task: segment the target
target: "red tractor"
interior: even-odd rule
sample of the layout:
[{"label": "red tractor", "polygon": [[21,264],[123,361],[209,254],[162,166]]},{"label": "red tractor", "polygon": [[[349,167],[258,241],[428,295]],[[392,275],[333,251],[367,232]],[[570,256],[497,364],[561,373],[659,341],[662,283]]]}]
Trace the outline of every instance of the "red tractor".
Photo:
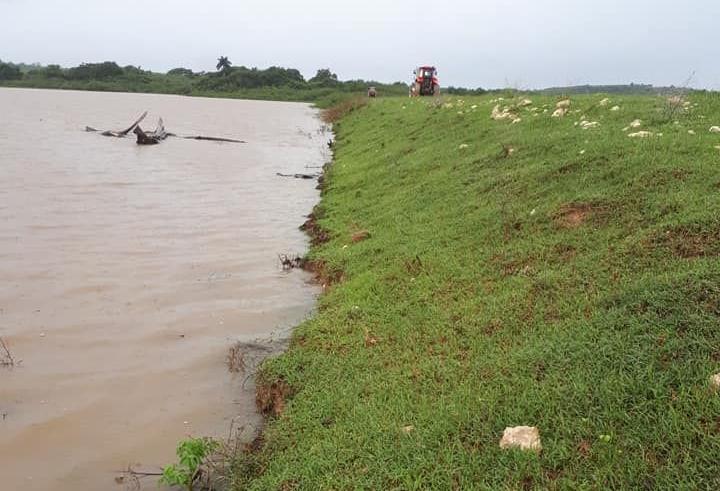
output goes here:
[{"label": "red tractor", "polygon": [[414,80],[410,88],[410,97],[421,96],[440,96],[440,86],[438,81],[436,68],[432,66],[422,66],[412,72],[414,73]]}]

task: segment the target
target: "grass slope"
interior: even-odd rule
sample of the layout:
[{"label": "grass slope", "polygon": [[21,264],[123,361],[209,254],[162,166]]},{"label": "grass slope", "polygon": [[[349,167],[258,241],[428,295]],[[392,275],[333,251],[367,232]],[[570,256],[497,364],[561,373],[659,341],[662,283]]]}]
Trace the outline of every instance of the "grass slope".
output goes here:
[{"label": "grass slope", "polygon": [[[236,489],[719,489],[720,397],[709,388],[709,377],[720,370],[720,165],[720,136],[707,130],[720,122],[720,100],[713,95],[693,95],[690,108],[671,115],[662,99],[651,97],[614,97],[608,106],[599,105],[602,96],[575,97],[568,117],[551,118],[556,99],[533,97],[533,105],[512,109],[522,122],[492,121],[490,97],[445,100],[445,105],[429,100],[386,99],[348,115],[337,127],[336,160],[328,175],[318,215],[331,240],[312,249],[310,257],[327,262],[327,271],[341,271],[344,279],[321,298],[317,315],[297,328],[290,351],[264,365],[261,380],[278,382],[292,393],[281,415],[267,426],[262,450],[237,459]],[[505,426],[538,426],[544,447],[540,456],[497,448]],[[663,133],[647,139],[629,138],[623,128],[638,117],[644,123],[639,129]],[[600,126],[586,130],[574,125],[582,116]],[[368,230],[371,238],[354,243],[350,236],[360,230]]]}]

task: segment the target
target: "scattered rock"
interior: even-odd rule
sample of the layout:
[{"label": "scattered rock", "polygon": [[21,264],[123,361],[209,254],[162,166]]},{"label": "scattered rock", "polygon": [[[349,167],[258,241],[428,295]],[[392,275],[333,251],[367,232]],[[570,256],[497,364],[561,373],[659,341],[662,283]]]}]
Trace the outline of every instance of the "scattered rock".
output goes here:
[{"label": "scattered rock", "polygon": [[636,132],[628,134],[628,137],[633,138],[645,138],[654,136],[655,135],[651,132],[647,131],[638,131],[640,132]]},{"label": "scattered rock", "polygon": [[599,102],[599,105],[602,106],[606,106],[610,103],[610,99],[609,98],[605,98]]},{"label": "scattered rock", "polygon": [[688,134],[690,135],[694,135],[697,133],[693,130],[688,130]]},{"label": "scattered rock", "polygon": [[516,119],[518,117],[511,112],[509,108],[506,107],[501,109],[500,105],[495,105],[491,113],[491,118],[494,120]]},{"label": "scattered rock", "polygon": [[592,122],[584,120],[579,123],[580,127],[584,130],[595,128],[599,126],[599,122]]},{"label": "scattered rock", "polygon": [[469,145],[467,144],[460,144],[458,148],[461,150],[469,148]]},{"label": "scattered rock", "polygon": [[560,101],[556,104],[556,108],[551,117],[564,117],[568,113],[571,103],[570,99],[565,99]]},{"label": "scattered rock", "polygon": [[500,442],[500,448],[504,449],[517,448],[523,450],[533,451],[539,453],[542,449],[539,431],[536,427],[521,426],[517,427],[509,427],[504,430],[503,436]]},{"label": "scattered rock", "polygon": [[720,373],[713,375],[710,380],[710,383],[713,390],[720,390]]},{"label": "scattered rock", "polygon": [[636,119],[630,123],[629,127],[632,128],[639,128],[641,125],[642,127],[642,122],[640,119]]},{"label": "scattered rock", "polygon": [[524,107],[534,104],[533,103],[530,99],[523,99],[519,104],[519,106]]},{"label": "scattered rock", "polygon": [[620,106],[616,106],[618,105],[614,106],[609,110],[615,112],[620,110]]},{"label": "scattered rock", "polygon": [[404,433],[411,433],[415,429],[413,425],[406,425],[408,426],[404,426],[402,429]]},{"label": "scattered rock", "polygon": [[708,130],[712,133],[720,133],[720,126],[713,126]]}]

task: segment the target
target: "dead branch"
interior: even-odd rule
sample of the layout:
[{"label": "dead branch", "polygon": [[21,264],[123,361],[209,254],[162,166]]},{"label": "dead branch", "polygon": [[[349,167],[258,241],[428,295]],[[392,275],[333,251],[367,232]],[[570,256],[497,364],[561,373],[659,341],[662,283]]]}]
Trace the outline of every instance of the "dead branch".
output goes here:
[{"label": "dead branch", "polygon": [[5,366],[11,367],[15,366],[15,360],[6,343],[4,339],[0,336],[0,365]]},{"label": "dead branch", "polygon": [[305,264],[305,260],[301,255],[278,254],[278,258],[281,264],[283,270],[289,270],[297,268],[302,268]]},{"label": "dead branch", "polygon": [[124,136],[128,134],[129,132],[134,130],[134,128],[138,126],[140,122],[142,122],[147,115],[147,111],[145,111],[131,126],[124,130],[120,132],[118,132],[118,135]]},{"label": "dead branch", "polygon": [[228,367],[229,372],[234,373],[245,372],[246,366],[244,348],[244,344],[238,341],[230,347],[226,358],[226,362]]},{"label": "dead branch", "polygon": [[136,135],[137,139],[136,140],[137,144],[146,145],[151,145],[159,143],[168,137],[168,133],[166,132],[162,118],[159,118],[155,131],[145,133],[139,125],[135,126],[133,131]]},{"label": "dead branch", "polygon": [[282,177],[286,177],[300,179],[313,179],[317,178],[321,175],[319,174],[307,174],[303,173],[289,174],[285,174],[277,172],[276,175]]},{"label": "dead branch", "polygon": [[[147,115],[147,111],[145,111],[133,124],[126,129],[121,131],[117,131],[107,130],[100,133],[103,136],[116,137],[120,138],[125,137],[128,133],[136,128],[139,124]],[[88,132],[97,132],[101,131],[87,125],[85,129]]]},{"label": "dead branch", "polygon": [[156,144],[168,137],[177,137],[177,138],[198,140],[237,143],[247,143],[246,141],[221,137],[197,135],[181,136],[166,131],[161,117],[159,120],[158,125],[154,131],[148,132],[143,131],[139,124],[144,120],[147,115],[146,110],[134,123],[124,130],[120,131],[108,130],[102,131],[90,126],[85,127],[85,132],[97,132],[103,136],[123,138],[128,135],[131,131],[136,135],[138,144],[142,144],[149,145]]},{"label": "dead branch", "polygon": [[203,140],[208,141],[226,142],[235,143],[247,143],[246,141],[226,138],[217,137],[201,136],[180,136],[172,134],[167,135],[169,136],[173,136],[185,139]]}]

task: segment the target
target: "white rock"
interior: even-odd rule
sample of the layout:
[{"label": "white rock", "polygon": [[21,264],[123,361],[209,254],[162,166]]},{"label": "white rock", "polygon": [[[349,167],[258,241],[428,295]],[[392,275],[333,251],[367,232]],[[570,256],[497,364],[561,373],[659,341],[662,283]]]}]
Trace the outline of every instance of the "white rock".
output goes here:
[{"label": "white rock", "polygon": [[580,127],[584,130],[595,128],[599,126],[599,122],[582,121],[581,123],[580,121]]},{"label": "white rock", "polygon": [[693,130],[688,130],[688,134],[690,135],[694,135],[697,133]]},{"label": "white rock", "polygon": [[470,146],[467,144],[461,144],[460,146],[459,144],[459,149],[466,149]]},{"label": "white rock", "polygon": [[610,99],[609,98],[605,98],[599,102],[599,105],[602,106],[606,106],[610,103]]},{"label": "white rock", "polygon": [[501,109],[500,105],[495,105],[491,113],[491,118],[495,120],[502,120],[512,118],[514,119],[514,115],[510,112],[508,108],[503,108]]},{"label": "white rock", "polygon": [[713,126],[708,130],[712,133],[720,133],[720,126]]},{"label": "white rock", "polygon": [[637,132],[628,134],[628,137],[635,138],[645,138],[653,136],[653,133],[648,131],[641,131]]},{"label": "white rock", "polygon": [[565,108],[558,108],[553,112],[552,117],[564,117],[567,113],[567,109]]},{"label": "white rock", "polygon": [[568,109],[570,107],[571,103],[570,99],[565,99],[560,101],[556,104],[556,108]]},{"label": "white rock", "polygon": [[641,126],[642,125],[642,121],[639,119],[635,119],[635,120],[631,122],[629,126],[632,128],[637,128]]},{"label": "white rock", "polygon": [[711,386],[712,388],[716,390],[720,390],[720,373],[713,375],[710,380]]},{"label": "white rock", "polygon": [[620,109],[620,107],[616,105],[617,106],[613,106],[610,110],[614,112],[619,111]]},{"label": "white rock", "polygon": [[528,106],[533,104],[533,102],[529,99],[524,99],[518,104],[522,107]]},{"label": "white rock", "polygon": [[536,427],[521,426],[517,427],[509,427],[504,430],[503,436],[499,444],[501,449],[517,448],[530,451],[539,452],[542,450],[539,431]]}]

